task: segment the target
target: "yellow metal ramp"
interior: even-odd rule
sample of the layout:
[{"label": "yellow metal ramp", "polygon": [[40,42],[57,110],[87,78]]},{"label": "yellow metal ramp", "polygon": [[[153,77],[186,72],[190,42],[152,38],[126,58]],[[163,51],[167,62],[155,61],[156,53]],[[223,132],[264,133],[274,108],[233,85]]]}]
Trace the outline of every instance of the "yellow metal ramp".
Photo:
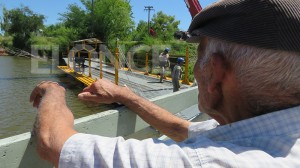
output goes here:
[{"label": "yellow metal ramp", "polygon": [[82,72],[75,72],[74,69],[71,68],[67,66],[58,66],[59,70],[60,69],[66,73],[72,76],[76,79],[81,82],[87,86],[88,86],[95,82],[95,79],[91,78],[93,77],[85,76],[87,75],[80,73]]}]

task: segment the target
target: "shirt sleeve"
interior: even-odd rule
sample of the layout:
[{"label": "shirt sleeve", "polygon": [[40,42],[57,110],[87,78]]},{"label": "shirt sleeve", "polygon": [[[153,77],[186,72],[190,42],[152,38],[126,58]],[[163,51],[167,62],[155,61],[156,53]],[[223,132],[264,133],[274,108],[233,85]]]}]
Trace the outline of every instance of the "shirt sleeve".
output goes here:
[{"label": "shirt sleeve", "polygon": [[193,167],[185,151],[178,144],[173,141],[162,141],[155,139],[147,139],[142,141],[131,139],[125,140],[121,137],[111,138],[93,135],[79,133],[70,137],[65,143],[60,154],[59,167],[62,168],[72,167],[76,168],[83,167],[87,168],[90,167],[156,167]]},{"label": "shirt sleeve", "polygon": [[201,122],[196,122],[192,123],[189,127],[188,134],[188,138],[191,138],[201,134],[201,133],[212,129],[217,127],[219,125],[217,121],[213,119],[209,120]]}]

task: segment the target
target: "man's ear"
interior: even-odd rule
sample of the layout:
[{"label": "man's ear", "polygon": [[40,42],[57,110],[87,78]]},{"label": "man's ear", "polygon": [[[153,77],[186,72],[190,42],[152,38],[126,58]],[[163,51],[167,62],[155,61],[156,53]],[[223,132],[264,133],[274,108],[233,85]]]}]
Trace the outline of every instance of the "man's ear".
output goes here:
[{"label": "man's ear", "polygon": [[[227,68],[225,59],[222,55],[214,53],[211,57],[210,64],[211,72],[211,76],[210,80],[208,84],[208,93],[214,94],[214,93],[218,92],[222,92],[221,88],[219,87],[222,85],[222,81],[224,80]],[[221,93],[216,93],[219,94],[223,94]]]}]

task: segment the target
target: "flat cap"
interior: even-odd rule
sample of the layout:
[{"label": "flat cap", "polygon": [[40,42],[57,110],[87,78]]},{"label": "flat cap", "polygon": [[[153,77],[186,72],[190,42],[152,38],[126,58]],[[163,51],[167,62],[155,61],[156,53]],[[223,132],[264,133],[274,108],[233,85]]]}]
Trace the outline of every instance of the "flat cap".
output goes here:
[{"label": "flat cap", "polygon": [[206,8],[196,15],[191,24],[188,31],[191,37],[186,42],[199,42],[200,36],[206,36],[220,39],[228,41],[262,48],[289,51],[300,52],[300,0],[222,0],[217,2]]}]

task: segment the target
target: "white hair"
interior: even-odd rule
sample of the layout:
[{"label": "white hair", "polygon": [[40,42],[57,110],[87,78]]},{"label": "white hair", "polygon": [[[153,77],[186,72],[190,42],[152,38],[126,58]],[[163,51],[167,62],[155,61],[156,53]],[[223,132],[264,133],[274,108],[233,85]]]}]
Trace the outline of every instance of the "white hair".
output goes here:
[{"label": "white hair", "polygon": [[246,101],[249,108],[254,115],[258,115],[298,105],[300,105],[300,53],[266,49],[259,48],[223,41],[218,39],[208,38],[208,41],[200,63],[200,68],[202,68],[209,62],[211,54],[217,53],[223,56],[234,73],[238,82],[238,88],[241,94]]}]

